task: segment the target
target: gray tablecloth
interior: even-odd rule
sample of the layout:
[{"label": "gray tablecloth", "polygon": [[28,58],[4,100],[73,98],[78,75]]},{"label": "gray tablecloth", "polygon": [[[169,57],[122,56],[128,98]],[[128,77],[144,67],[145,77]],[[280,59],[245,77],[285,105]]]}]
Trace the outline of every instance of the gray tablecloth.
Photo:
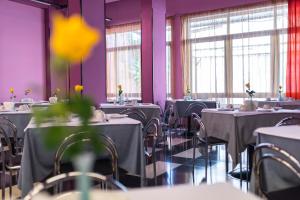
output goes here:
[{"label": "gray tablecloth", "polygon": [[139,109],[144,112],[147,118],[146,120],[147,122],[153,118],[157,118],[160,119],[161,111],[159,106],[153,104],[147,105],[139,104],[141,105],[131,106],[122,105],[106,104],[101,104],[100,107],[101,110],[107,114],[115,113],[119,113],[127,109],[131,108],[135,109]]},{"label": "gray tablecloth", "polygon": [[174,106],[174,110],[175,114],[178,118],[182,118],[187,116],[184,116],[185,112],[189,105],[196,102],[200,102],[205,104],[208,108],[216,108],[216,101],[202,100],[188,100],[190,101],[184,100],[168,100],[166,103],[167,106],[173,104]]},{"label": "gray tablecloth", "polygon": [[300,101],[277,101],[273,100],[275,101],[257,101],[258,108],[259,107],[263,107],[265,104],[270,105],[273,107],[278,106],[276,107],[281,107],[285,109],[300,109]]},{"label": "gray tablecloth", "polygon": [[[115,121],[111,119],[109,123],[94,124],[99,132],[108,136],[113,140],[116,145],[119,157],[119,166],[132,174],[137,174],[144,178],[145,173],[144,147],[142,129],[141,123],[135,120],[126,118]],[[18,185],[22,192],[23,197],[32,189],[34,181],[35,182],[41,181],[51,174],[54,166],[55,150],[46,149],[44,145],[42,134],[43,130],[47,128],[27,128],[24,140],[24,147],[20,173],[18,183]],[[67,125],[71,129],[73,125]]]},{"label": "gray tablecloth", "polygon": [[[28,124],[29,123],[32,116],[32,113],[30,112],[23,112],[19,111],[17,112],[0,112],[0,117],[5,117],[9,119],[14,125],[16,125],[18,133],[17,131],[17,134],[18,138],[23,138],[24,136],[24,130],[25,128]],[[10,132],[9,134],[11,134]]]},{"label": "gray tablecloth", "polygon": [[[259,129],[255,131],[258,136],[257,139],[257,144],[264,143],[269,143],[274,144],[279,147],[285,150],[293,156],[300,161],[300,126],[286,126],[284,127],[275,127],[271,128]],[[263,167],[264,165],[263,172],[263,180],[269,180],[265,182],[267,191],[273,191],[285,189],[290,187],[294,187],[299,185],[300,183],[298,178],[286,168],[277,163],[270,161],[265,161]],[[251,190],[254,191],[254,186],[255,176],[251,176]],[[281,155],[279,155],[274,152],[270,152],[266,150],[263,150],[263,153],[271,153],[281,157]],[[281,137],[278,135],[276,136],[276,131],[284,135]],[[293,135],[297,135],[297,138],[289,137]],[[269,135],[273,132],[275,133],[274,135]],[[270,134],[263,133],[268,131]]]},{"label": "gray tablecloth", "polygon": [[249,144],[252,144],[256,142],[256,138],[253,134],[254,130],[260,127],[264,127],[273,126],[282,119],[286,117],[293,116],[300,117],[300,111],[294,110],[283,110],[271,112],[259,112],[255,111],[251,112],[227,111],[218,111],[215,109],[206,109],[202,111],[202,119],[206,129],[208,136],[211,136],[228,141],[228,151],[232,158],[233,162],[233,166],[234,168],[238,162],[239,164],[239,154],[245,150]]}]

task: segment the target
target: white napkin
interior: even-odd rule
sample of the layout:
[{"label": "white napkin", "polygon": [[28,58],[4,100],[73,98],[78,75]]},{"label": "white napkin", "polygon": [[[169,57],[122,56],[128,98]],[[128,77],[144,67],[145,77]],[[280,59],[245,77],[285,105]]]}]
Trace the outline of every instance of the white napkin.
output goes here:
[{"label": "white napkin", "polygon": [[14,111],[14,106],[15,108],[14,102],[3,102],[4,109],[8,111]]}]

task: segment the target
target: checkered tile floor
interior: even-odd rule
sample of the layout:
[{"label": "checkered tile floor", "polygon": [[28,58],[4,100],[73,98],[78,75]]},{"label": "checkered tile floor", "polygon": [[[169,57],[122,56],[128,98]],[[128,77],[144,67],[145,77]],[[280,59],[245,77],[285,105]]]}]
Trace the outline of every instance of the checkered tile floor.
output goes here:
[{"label": "checkered tile floor", "polygon": [[[183,136],[173,136],[172,141],[172,148],[168,147],[169,143],[169,137],[167,143],[160,143],[158,148],[156,148],[156,152],[157,160],[156,165],[157,173],[157,185],[194,184],[199,185],[205,176],[205,161],[198,149],[196,152],[196,163],[193,177],[193,155],[192,140]],[[238,188],[240,188],[240,184],[239,180],[232,178],[225,173],[225,148],[221,146],[213,149],[210,153],[211,163],[211,167],[208,168],[208,174],[207,183],[210,184],[228,181]],[[126,186],[130,188],[135,187],[140,187],[140,178],[134,175],[122,174],[120,176],[120,181]],[[151,160],[147,163],[146,170],[147,186],[155,186],[153,168],[153,164]],[[13,199],[20,195],[20,192],[16,186],[13,189]],[[244,181],[242,190],[246,191],[246,184]],[[148,147],[147,152],[152,153],[151,147]],[[228,169],[232,169],[230,165]]]}]

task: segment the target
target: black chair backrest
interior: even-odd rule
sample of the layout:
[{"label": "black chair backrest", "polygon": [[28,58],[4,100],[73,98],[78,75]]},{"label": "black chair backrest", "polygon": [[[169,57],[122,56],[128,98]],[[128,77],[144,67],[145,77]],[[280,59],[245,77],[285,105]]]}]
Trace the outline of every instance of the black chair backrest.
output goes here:
[{"label": "black chair backrest", "polygon": [[[270,162],[266,163],[266,161],[273,161],[272,164],[276,164],[274,163],[281,164],[279,165],[285,168],[280,168],[282,172],[286,169],[293,173],[293,175],[299,179],[299,185],[300,183],[300,162],[293,156],[289,153],[283,149],[273,144],[269,143],[261,143],[255,147],[255,150],[253,155],[255,182],[255,193],[260,196],[264,197],[268,197],[269,192],[267,188],[267,184],[272,182],[274,181],[274,177],[272,175],[272,180],[267,180],[266,172],[263,166],[268,164],[268,167],[275,167],[274,165],[270,166]],[[262,151],[264,150],[265,152]]]},{"label": "black chair backrest", "polygon": [[158,137],[161,132],[161,127],[160,122],[158,118],[152,118],[143,128],[144,133],[145,135],[143,136],[147,137],[151,136]]},{"label": "black chair backrest", "polygon": [[139,109],[133,108],[128,108],[128,109],[121,111],[120,114],[124,114],[128,115],[128,117],[139,121],[145,126],[147,123],[147,118],[145,113]]},{"label": "black chair backrest", "polygon": [[198,114],[201,118],[201,114],[202,110],[207,108],[209,107],[205,106],[207,105],[201,102],[193,102],[195,103],[191,103],[185,111],[184,115],[185,117],[189,117],[193,114],[191,113],[195,113]]},{"label": "black chair backrest", "polygon": [[[87,137],[84,132],[82,133],[73,134],[64,139],[64,140],[61,144],[56,152],[55,157],[54,170],[54,174],[59,174],[61,173],[60,168],[61,162],[67,150],[76,144],[81,143],[85,143],[89,144],[92,142],[92,138]],[[118,155],[116,147],[112,139],[107,136],[102,134],[98,134],[99,139],[105,150],[109,155],[111,159],[112,163],[112,170],[114,174],[113,174],[116,179],[118,179]]]},{"label": "black chair backrest", "polygon": [[202,120],[201,121],[201,117],[196,113],[192,113],[191,116],[192,116],[192,120],[195,122],[197,130],[195,133],[198,138],[205,138],[206,140],[207,136],[206,129]]},{"label": "black chair backrest", "polygon": [[278,122],[275,126],[279,127],[280,126],[296,125],[300,125],[300,118],[296,117],[287,117],[283,119]]},{"label": "black chair backrest", "polygon": [[[75,181],[78,177],[84,175],[80,172],[71,172],[67,173],[61,174],[55,176],[48,179],[43,183],[39,183],[25,196],[24,200],[30,200],[32,199],[42,192],[48,190],[52,188],[56,189],[54,188],[62,187],[64,183],[67,183],[71,181]],[[91,172],[87,173],[83,174],[92,180],[95,185],[95,189],[98,188],[104,191],[111,190],[120,190],[126,192],[127,188],[117,181],[109,178],[100,174],[95,173]],[[65,191],[60,191],[64,193],[61,195],[73,194],[71,193],[65,193]],[[57,192],[53,194],[57,195]]]}]

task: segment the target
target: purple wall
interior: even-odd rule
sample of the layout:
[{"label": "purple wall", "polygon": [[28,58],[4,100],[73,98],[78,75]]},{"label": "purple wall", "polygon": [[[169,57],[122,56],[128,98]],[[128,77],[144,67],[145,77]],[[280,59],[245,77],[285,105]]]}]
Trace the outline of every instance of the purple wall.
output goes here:
[{"label": "purple wall", "polygon": [[[69,87],[71,93],[73,91],[73,87],[78,84],[82,84],[81,75],[81,64],[75,64],[77,65],[72,65],[70,69],[69,76]],[[68,15],[70,16],[74,14],[81,14],[81,9],[80,0],[68,0],[69,4],[68,9]]]},{"label": "purple wall", "polygon": [[173,49],[172,54],[172,73],[173,71],[172,78],[172,90],[173,98],[178,99],[178,98],[182,98],[184,96],[183,81],[183,70],[181,60],[181,39],[180,41],[181,35],[181,22],[180,17],[181,16],[177,15],[172,19],[172,38],[175,38],[172,42],[173,47],[171,48]]},{"label": "purple wall", "polygon": [[152,103],[153,101],[153,49],[152,34],[153,30],[152,17],[152,0],[143,0],[142,5],[142,14],[141,12],[142,22],[141,26],[142,30],[142,44],[141,51],[142,65],[141,74],[142,78],[141,83],[142,97],[142,101],[146,103]]},{"label": "purple wall", "polygon": [[153,28],[152,32],[153,38],[152,40],[153,44],[153,95],[154,103],[158,103],[163,109],[165,107],[166,95],[166,38],[166,33],[165,29],[166,25],[166,0],[152,0],[153,20]]},{"label": "purple wall", "polygon": [[105,35],[105,0],[88,0],[82,1],[82,12],[83,16],[89,25],[97,28],[101,34],[101,40],[87,60],[83,62],[82,67],[82,81],[84,88],[84,93],[92,98],[96,104],[107,101],[106,96],[106,58]]},{"label": "purple wall", "polygon": [[45,85],[46,78],[45,71],[45,51],[44,44],[45,46],[44,33],[44,14],[42,9],[29,6],[5,0],[0,0],[0,28],[1,26],[0,36],[0,102],[5,101],[9,99],[9,88],[14,86],[17,99],[24,98],[24,89],[31,88],[34,92],[29,96],[37,100],[45,99],[46,88]]}]

